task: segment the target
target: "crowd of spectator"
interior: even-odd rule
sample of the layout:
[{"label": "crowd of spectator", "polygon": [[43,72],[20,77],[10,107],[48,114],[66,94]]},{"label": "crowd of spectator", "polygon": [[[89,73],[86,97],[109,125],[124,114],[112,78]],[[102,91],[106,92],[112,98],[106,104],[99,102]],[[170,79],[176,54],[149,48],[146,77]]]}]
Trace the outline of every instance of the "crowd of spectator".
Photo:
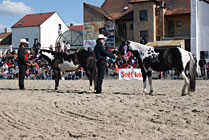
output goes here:
[{"label": "crowd of spectator", "polygon": [[[54,77],[53,71],[51,67],[47,65],[47,61],[46,61],[39,59],[40,55],[40,43],[36,42],[35,42],[33,46],[34,47],[29,50],[27,50],[28,56],[28,60],[35,64],[29,67],[28,68],[26,72],[26,78],[29,79],[47,80],[51,80],[55,78]],[[17,50],[12,50],[14,51],[8,50],[2,50],[0,53],[0,79],[14,79],[18,77],[18,73],[19,71],[17,61]],[[138,62],[136,58],[131,52],[127,52],[127,53],[120,57],[115,60],[109,59],[107,59],[106,66],[106,74],[104,74],[108,77],[118,78],[119,70],[119,69],[123,68],[136,68],[138,64]],[[85,76],[85,72],[81,67],[78,71],[72,72],[61,73],[63,81],[64,80],[77,80],[82,78]],[[70,52],[70,46],[66,44],[66,42],[61,43],[63,44],[57,43],[54,50],[52,46],[50,46],[51,51],[52,50],[53,50],[69,54]],[[175,78],[172,79],[177,79],[179,78],[179,74],[177,71],[173,70],[172,71],[164,72],[157,72],[157,79],[160,79],[164,77],[168,77],[168,75],[169,75]],[[208,64],[205,64],[206,71],[209,75],[209,63],[207,63]],[[112,51],[117,52],[117,50],[109,50],[112,54]],[[90,52],[92,51],[89,47],[88,50]]]}]

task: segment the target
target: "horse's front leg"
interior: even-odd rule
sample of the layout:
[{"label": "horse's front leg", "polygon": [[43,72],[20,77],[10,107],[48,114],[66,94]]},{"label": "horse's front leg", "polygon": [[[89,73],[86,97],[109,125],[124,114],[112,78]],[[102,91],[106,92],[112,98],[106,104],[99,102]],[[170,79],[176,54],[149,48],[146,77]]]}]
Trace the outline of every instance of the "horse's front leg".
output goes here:
[{"label": "horse's front leg", "polygon": [[147,94],[146,93],[147,91],[146,86],[146,82],[147,74],[145,70],[143,69],[145,68],[141,68],[142,72],[143,80],[143,93]]},{"label": "horse's front leg", "polygon": [[152,71],[149,71],[147,72],[149,85],[150,86],[150,90],[149,95],[153,95],[153,91],[152,80]]},{"label": "horse's front leg", "polygon": [[59,86],[59,81],[61,77],[60,71],[56,70],[54,70],[55,78],[55,90],[58,90]]},{"label": "horse's front leg", "polygon": [[[186,95],[185,91],[187,86],[190,86],[189,85],[189,80],[186,75],[184,71],[180,73],[182,74],[181,75],[185,82],[185,83],[182,89],[182,93],[181,96],[185,96]],[[190,94],[188,89],[188,96]],[[189,88],[190,87],[188,87],[188,88]]]},{"label": "horse's front leg", "polygon": [[94,81],[94,90],[98,89],[97,88],[97,77],[98,73],[97,75],[97,69],[96,64],[95,64],[92,70],[92,73],[91,73],[93,81]]},{"label": "horse's front leg", "polygon": [[89,80],[90,86],[89,85],[89,90],[93,90],[92,81],[92,73],[88,70],[87,69],[86,74]]}]

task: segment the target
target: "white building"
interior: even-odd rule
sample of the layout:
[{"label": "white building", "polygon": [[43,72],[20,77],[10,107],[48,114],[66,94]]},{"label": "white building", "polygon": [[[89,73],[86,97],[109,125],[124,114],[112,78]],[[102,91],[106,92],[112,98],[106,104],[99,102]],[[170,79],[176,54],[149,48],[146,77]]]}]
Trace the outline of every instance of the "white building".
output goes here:
[{"label": "white building", "polygon": [[197,61],[198,62],[200,58],[200,57],[204,56],[207,62],[208,60],[209,62],[209,15],[208,17],[209,11],[209,0],[191,0],[191,52],[196,55]]},{"label": "white building", "polygon": [[12,27],[12,47],[14,48],[18,48],[19,46],[19,40],[23,38],[25,38],[29,43],[29,47],[32,47],[35,39],[39,39],[38,40],[39,43],[40,41],[42,48],[48,47],[52,44],[54,46],[55,46],[56,40],[58,37],[60,33],[64,33],[65,31],[69,30],[68,26],[67,26],[59,15],[55,12],[50,12],[48,13],[30,14],[25,16],[15,24]]}]

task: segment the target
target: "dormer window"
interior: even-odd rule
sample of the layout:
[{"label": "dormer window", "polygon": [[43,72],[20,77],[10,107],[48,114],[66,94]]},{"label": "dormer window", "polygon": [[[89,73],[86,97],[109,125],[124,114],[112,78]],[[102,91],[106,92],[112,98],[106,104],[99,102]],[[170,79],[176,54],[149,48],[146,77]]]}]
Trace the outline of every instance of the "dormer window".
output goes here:
[{"label": "dormer window", "polygon": [[23,25],[24,23],[25,22],[21,22],[17,25]]},{"label": "dormer window", "polygon": [[124,6],[123,12],[126,12],[128,10],[128,6],[126,6],[125,8]]}]

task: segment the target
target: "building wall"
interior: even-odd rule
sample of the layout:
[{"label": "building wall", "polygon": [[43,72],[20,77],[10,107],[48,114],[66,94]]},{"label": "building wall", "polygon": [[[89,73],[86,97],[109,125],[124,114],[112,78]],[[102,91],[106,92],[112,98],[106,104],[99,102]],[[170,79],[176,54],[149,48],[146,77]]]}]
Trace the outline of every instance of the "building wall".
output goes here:
[{"label": "building wall", "polygon": [[[208,53],[209,51],[209,39],[208,41],[209,35],[209,20],[208,16],[209,12],[209,4],[203,1],[199,1],[198,6],[198,16],[197,14],[198,20],[197,22],[198,26],[198,42],[199,52],[202,51],[207,51],[207,55],[209,55]],[[209,57],[206,57],[207,61],[209,61]]]},{"label": "building wall", "polygon": [[[209,9],[209,4],[203,1],[195,0],[191,0],[191,10],[192,8],[191,15],[191,52],[196,55],[197,61],[200,59],[200,51],[208,51],[209,53],[209,43],[208,39],[209,33],[209,18],[206,17],[208,17]],[[206,58],[207,61],[209,61],[209,58]]]},{"label": "building wall", "polygon": [[134,31],[135,30],[131,29],[131,23],[133,26],[133,21],[130,21],[126,22],[126,27],[127,35],[126,33],[127,39],[128,40],[134,40],[134,36],[133,35]]},{"label": "building wall", "polygon": [[[120,39],[130,40],[134,40],[134,30],[130,28],[131,24],[133,24],[133,21],[125,20],[116,20],[116,24],[117,28],[118,28],[117,30],[117,34],[118,34]],[[120,33],[118,26],[121,24],[125,24],[126,30],[125,28],[126,31],[126,35],[124,39],[120,34]]]},{"label": "building wall", "polygon": [[83,16],[84,20],[83,19],[84,23],[87,22],[92,22],[101,21],[105,21],[105,20],[104,16],[93,9],[89,7],[85,4],[84,5],[84,9],[83,10],[84,14],[83,12],[84,18]]},{"label": "building wall", "polygon": [[[184,14],[186,15],[181,15],[167,16],[165,17],[165,21],[166,35],[164,36],[169,36],[168,29],[168,23],[169,21],[173,21],[174,25],[174,36],[172,37],[179,37],[190,36],[190,14]],[[177,26],[177,22],[181,22],[181,26],[179,27]]]},{"label": "building wall", "polygon": [[192,54],[196,54],[196,58],[199,58],[199,56],[197,52],[199,51],[197,47],[197,39],[196,41],[197,37],[197,0],[191,0],[191,30],[190,28],[191,32],[191,52]]},{"label": "building wall", "polygon": [[164,38],[165,32],[165,17],[164,19],[166,10],[163,8],[157,8],[158,11],[159,9],[159,15],[156,15],[156,40],[159,41],[157,40],[162,40],[163,36]]},{"label": "building wall", "polygon": [[34,39],[37,38],[39,39],[40,35],[39,30],[39,26],[36,26],[32,27],[26,27],[12,28],[12,47],[14,48],[18,48],[19,46],[19,40],[21,39],[28,38],[29,40],[29,47],[32,47],[34,42]]},{"label": "building wall", "polygon": [[[134,6],[134,41],[139,42],[140,40],[140,36],[139,32],[142,31],[146,31],[147,29],[148,33],[148,42],[152,42],[156,40],[156,24],[155,9],[155,5],[153,1],[148,1],[150,2],[145,2],[135,3]],[[139,16],[140,10],[148,10],[148,21],[140,21]]]},{"label": "building wall", "polygon": [[59,35],[59,24],[61,24],[61,28],[60,33],[64,33],[66,31],[70,29],[67,26],[56,12],[55,14],[54,14],[43,23],[40,27],[41,31],[40,40],[42,47],[46,47],[46,48],[50,46],[51,45],[55,46],[56,41]]}]

